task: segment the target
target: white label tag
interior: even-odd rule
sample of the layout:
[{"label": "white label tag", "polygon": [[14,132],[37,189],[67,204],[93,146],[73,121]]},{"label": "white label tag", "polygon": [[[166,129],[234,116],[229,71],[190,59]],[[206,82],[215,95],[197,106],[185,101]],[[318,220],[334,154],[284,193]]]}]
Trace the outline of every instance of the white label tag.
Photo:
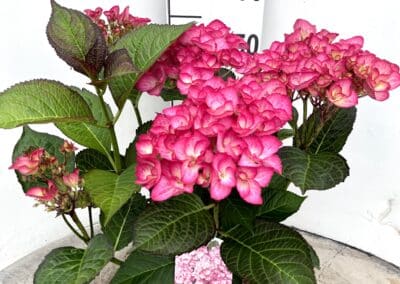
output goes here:
[{"label": "white label tag", "polygon": [[170,24],[181,24],[193,21],[204,23],[206,24],[215,19],[219,19],[232,29],[233,32],[243,37],[249,44],[251,53],[259,51],[260,47],[263,24],[264,9],[265,1],[263,0],[204,0],[200,1],[190,0],[167,0],[167,19]]}]

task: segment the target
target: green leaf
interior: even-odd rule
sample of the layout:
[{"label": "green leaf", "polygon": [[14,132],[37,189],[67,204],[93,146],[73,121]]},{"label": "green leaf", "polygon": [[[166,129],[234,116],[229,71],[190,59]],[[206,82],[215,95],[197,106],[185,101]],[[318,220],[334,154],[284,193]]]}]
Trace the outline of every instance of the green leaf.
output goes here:
[{"label": "green leaf", "polygon": [[75,91],[56,81],[39,79],[25,82],[14,85],[0,94],[0,128],[11,128],[30,123],[67,122],[89,122],[94,120],[89,107],[83,98]]},{"label": "green leaf", "polygon": [[285,140],[286,139],[294,136],[294,131],[291,129],[282,129],[277,133],[277,137],[281,140]]},{"label": "green leaf", "polygon": [[161,92],[161,94],[160,94],[163,100],[168,102],[169,101],[183,100],[187,97],[180,93],[178,89],[166,89],[164,88]]},{"label": "green leaf", "polygon": [[238,276],[233,274],[232,284],[242,284],[242,279]]},{"label": "green leaf", "polygon": [[133,224],[135,220],[139,213],[143,211],[146,205],[146,199],[138,193],[132,196],[125,205],[114,214],[109,221],[107,225],[104,225],[104,221],[105,217],[103,213],[101,213],[100,218],[100,222],[102,226],[102,230],[105,235],[113,242],[114,246],[114,250],[119,250],[125,247],[132,241],[133,237],[132,230],[133,232]]},{"label": "green leaf", "polygon": [[98,26],[92,22],[92,20],[81,12],[63,7],[59,5],[53,0],[52,1],[52,13],[47,28],[47,34],[49,42],[56,52],[58,56],[77,71],[90,77],[95,78],[102,68],[108,51],[104,37]]},{"label": "green leaf", "polygon": [[128,167],[130,165],[136,163],[136,149],[135,145],[136,143],[136,139],[132,142],[131,142],[126,150],[125,155],[125,162]]},{"label": "green leaf", "polygon": [[[67,136],[71,139],[78,143],[82,145],[90,148],[95,149],[107,155],[111,155],[109,154],[111,147],[111,138],[110,134],[109,129],[106,128],[107,120],[106,115],[103,113],[101,104],[98,97],[85,89],[81,90],[75,89],[84,99],[89,106],[98,125],[104,126],[102,127],[87,123],[82,122],[72,123],[57,123],[56,126]],[[111,114],[111,109],[107,104],[107,111]]]},{"label": "green leaf", "polygon": [[271,189],[267,188],[263,190],[263,197],[264,201],[263,205],[257,208],[257,217],[267,220],[276,222],[280,222],[284,220],[296,212],[297,212],[306,197],[299,196],[291,192],[278,189]]},{"label": "green leaf", "polygon": [[312,153],[317,154],[323,152],[328,152],[339,153],[342,149],[345,144],[347,139],[353,128],[354,123],[356,118],[356,108],[342,109],[337,109],[336,113],[325,123],[323,127],[315,138],[311,144],[308,149]]},{"label": "green leaf", "polygon": [[140,71],[133,63],[126,49],[122,48],[114,51],[108,57],[106,61],[105,68],[105,75],[110,87],[114,101],[120,109],[122,109],[127,98],[131,98],[134,102],[140,97],[140,93],[133,88],[140,73]]},{"label": "green leaf", "polygon": [[86,173],[90,170],[95,169],[103,170],[112,172],[113,171],[114,171],[113,167],[108,158],[101,153],[96,150],[92,149],[84,149],[77,154],[76,159],[76,164],[82,173]]},{"label": "green leaf", "polygon": [[309,249],[310,257],[312,261],[313,267],[319,269],[320,269],[320,262],[319,258],[317,254],[311,245],[310,247],[309,245]]},{"label": "green leaf", "polygon": [[235,73],[232,71],[226,68],[220,68],[218,71],[217,76],[221,77],[224,81],[227,81],[228,78],[236,79]]},{"label": "green leaf", "polygon": [[[24,126],[22,134],[20,138],[16,144],[13,151],[12,157],[12,161],[15,161],[16,158],[21,155],[28,150],[37,148],[41,147],[45,149],[48,153],[56,157],[60,163],[64,162],[64,154],[59,151],[64,142],[64,140],[56,136],[45,133],[37,132],[33,130],[27,126]],[[68,172],[72,172],[75,166],[75,157],[74,153],[68,153],[66,156],[66,169]],[[22,179],[22,175],[16,173],[25,193],[29,188],[38,184],[29,182]]]},{"label": "green leaf", "polygon": [[193,194],[183,194],[160,203],[153,204],[145,209],[142,214],[138,217],[134,225],[134,234],[133,245],[134,249],[139,249],[148,252],[168,255],[173,254],[175,255],[192,250],[206,243],[213,237],[215,229],[213,219],[211,215],[208,211],[210,207],[203,204],[199,197]]},{"label": "green leaf", "polygon": [[90,241],[86,250],[69,247],[64,247],[55,249],[48,254],[35,273],[34,278],[34,284],[64,284],[72,284],[89,283],[101,270],[113,256],[113,251],[111,246],[105,236],[101,235],[97,235]]},{"label": "green leaf", "polygon": [[331,188],[343,181],[349,174],[349,168],[344,158],[337,154],[333,153],[329,153],[309,154],[295,147],[282,147],[279,152],[283,165],[283,176],[290,180],[297,186],[301,188],[303,192],[310,189],[322,190]]},{"label": "green leaf", "polygon": [[221,225],[224,230],[228,230],[238,224],[242,225],[245,228],[250,231],[252,230],[254,221],[256,217],[257,209],[258,207],[250,205],[242,200],[239,196],[233,195],[224,200],[220,204],[220,210],[219,215],[221,219]]},{"label": "green leaf", "polygon": [[221,246],[221,256],[228,267],[230,271],[250,283],[271,284],[299,284],[316,283],[312,263],[309,252],[309,246],[302,236],[295,231],[285,226],[279,224],[262,221],[256,224],[253,233],[247,231],[239,226],[227,233],[222,233],[224,240]]},{"label": "green leaf", "polygon": [[104,225],[108,224],[114,214],[127,202],[134,192],[138,192],[141,188],[135,184],[135,165],[131,165],[120,175],[102,170],[92,170],[84,176],[85,182],[85,188],[89,193],[95,205],[99,207],[104,214]]},{"label": "green leaf", "polygon": [[290,183],[290,181],[284,177],[278,174],[274,174],[267,188],[263,190],[279,190],[286,191]]},{"label": "green leaf", "polygon": [[317,109],[307,118],[306,125],[302,124],[299,128],[296,137],[296,145],[302,149],[308,149],[309,146],[312,142],[315,136],[316,135],[320,132],[323,126],[323,123],[321,111]]},{"label": "green leaf", "polygon": [[[135,98],[136,96],[133,90],[136,83],[140,76],[148,70],[171,44],[185,31],[193,24],[179,25],[163,25],[151,24],[136,29],[123,36],[114,46],[113,51],[122,49],[126,51],[131,59],[131,66],[124,70],[128,72],[120,72],[106,71],[110,77],[109,82],[110,89],[116,104],[119,108],[123,107],[127,98]],[[127,60],[123,60],[122,62],[127,62]],[[133,65],[135,68],[131,69]]]},{"label": "green leaf", "polygon": [[297,109],[294,107],[292,107],[292,120],[288,122],[289,124],[292,128],[293,129],[297,129],[298,116],[299,116]]},{"label": "green leaf", "polygon": [[124,283],[125,284],[156,284],[154,283],[170,284],[174,284],[174,269],[175,267],[174,256],[163,256],[147,254],[139,251],[135,251],[134,250],[116,273],[111,283],[116,284]]}]

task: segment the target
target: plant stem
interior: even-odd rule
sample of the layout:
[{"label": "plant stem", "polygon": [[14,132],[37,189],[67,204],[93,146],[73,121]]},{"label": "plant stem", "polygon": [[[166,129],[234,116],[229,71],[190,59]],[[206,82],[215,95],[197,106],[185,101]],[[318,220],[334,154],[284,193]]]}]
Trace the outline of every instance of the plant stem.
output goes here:
[{"label": "plant stem", "polygon": [[132,103],[136,117],[137,121],[139,126],[142,126],[143,124],[143,123],[140,112],[138,105],[136,105],[136,104],[132,102]]},{"label": "plant stem", "polygon": [[87,240],[75,230],[75,227],[74,229],[72,225],[71,225],[67,219],[64,214],[61,214],[61,215],[63,219],[66,224],[75,235],[80,239],[86,243],[87,243]]},{"label": "plant stem", "polygon": [[213,215],[216,228],[217,231],[219,228],[219,204],[215,204],[217,205],[213,208]]},{"label": "plant stem", "polygon": [[115,168],[116,173],[119,174],[122,168],[120,156],[119,148],[113,123],[113,120],[108,111],[103,96],[105,92],[105,90],[101,90],[100,88],[96,87],[96,91],[102,108],[102,110],[106,118],[108,127],[110,134],[114,156]]},{"label": "plant stem", "polygon": [[72,219],[77,226],[81,232],[83,236],[83,238],[87,240],[88,242],[90,239],[90,238],[86,230],[80,220],[76,214],[76,213],[74,210],[69,213]]},{"label": "plant stem", "polygon": [[302,142],[300,145],[306,145],[307,143],[307,115],[308,117],[307,108],[308,105],[307,96],[303,98],[302,97],[303,103],[303,112],[302,133],[303,134],[301,138]]},{"label": "plant stem", "polygon": [[117,122],[122,112],[122,109],[119,109],[115,115],[113,120],[113,124],[114,126]]},{"label": "plant stem", "polygon": [[93,238],[94,236],[94,228],[93,223],[92,212],[92,208],[90,205],[88,208],[89,219],[90,225],[90,238]]},{"label": "plant stem", "polygon": [[111,262],[120,266],[124,263],[123,261],[118,259],[114,257],[112,258],[111,258],[110,262],[111,260]]},{"label": "plant stem", "polygon": [[307,119],[307,108],[308,104],[307,97],[303,98],[303,128],[306,123]]}]

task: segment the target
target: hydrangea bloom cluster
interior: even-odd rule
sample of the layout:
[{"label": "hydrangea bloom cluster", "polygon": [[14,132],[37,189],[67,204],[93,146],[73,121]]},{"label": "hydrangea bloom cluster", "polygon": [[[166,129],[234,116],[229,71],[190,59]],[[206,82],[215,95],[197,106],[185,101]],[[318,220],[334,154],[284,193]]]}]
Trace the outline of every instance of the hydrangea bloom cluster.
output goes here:
[{"label": "hydrangea bloom cluster", "polygon": [[[84,11],[88,17],[90,17],[94,23],[98,25],[102,31],[108,43],[112,43],[123,35],[130,30],[147,24],[151,19],[136,17],[131,15],[129,11],[129,6],[125,7],[121,13],[119,6],[115,5],[109,10],[103,12],[103,8],[97,7],[95,10],[87,9]],[[100,17],[104,14],[106,18],[107,22]]]},{"label": "hydrangea bloom cluster", "polygon": [[[280,160],[276,153],[282,143],[273,135],[292,117],[292,102],[298,98],[309,100],[316,107],[331,105],[346,108],[357,104],[359,96],[368,95],[377,100],[385,100],[388,96],[388,91],[400,86],[400,76],[398,66],[361,49],[364,41],[360,36],[334,42],[337,35],[326,30],[317,31],[316,27],[304,20],[297,20],[292,33],[285,36],[285,42],[274,42],[268,50],[252,55],[246,52],[247,45],[241,38],[232,34],[222,22],[216,20],[207,25],[193,26],[178,40],[138,82],[136,88],[158,96],[166,86],[176,86],[186,98],[182,104],[165,109],[155,119],[148,134],[140,136],[136,145],[138,154],[137,183],[151,189],[152,200],[161,201],[185,192],[192,192],[194,184],[209,188],[213,200],[222,200],[231,193],[232,188],[236,188],[243,199],[251,204],[262,204],[261,189],[268,185],[274,172],[281,174],[282,168]],[[230,78],[225,80],[218,75],[222,68],[229,68],[238,75],[238,79]]]},{"label": "hydrangea bloom cluster", "polygon": [[229,32],[229,28],[219,21],[214,21],[206,26],[202,25],[196,26],[187,31],[150,71],[142,77],[136,86],[141,90],[156,95],[160,93],[166,79],[174,80],[180,92],[188,97],[182,104],[164,109],[155,119],[148,134],[140,135],[136,145],[138,155],[137,176],[137,183],[151,189],[151,199],[161,201],[186,192],[192,192],[195,184],[210,188],[211,197],[215,200],[225,199],[235,187],[243,199],[251,204],[262,204],[261,188],[268,185],[274,172],[281,173],[282,169],[280,160],[276,153],[282,144],[274,135],[292,116],[291,101],[282,82],[275,79],[264,80],[253,74],[245,74],[239,79],[228,78],[226,81],[217,74],[223,65],[241,73],[249,68],[248,61],[251,56],[243,49],[248,47],[243,39]]},{"label": "hydrangea bloom cluster", "polygon": [[190,284],[194,283],[199,284],[228,284],[232,283],[232,273],[227,268],[220,255],[220,246],[214,246],[210,248],[203,246],[194,251],[177,256],[175,260],[175,284]]},{"label": "hydrangea bloom cluster", "polygon": [[[65,162],[61,163],[56,157],[48,153],[45,149],[40,147],[26,152],[15,159],[14,163],[8,169],[13,169],[20,173],[23,181],[38,185],[30,188],[26,191],[26,195],[35,198],[39,203],[44,204],[49,211],[55,210],[64,213],[70,211],[77,205],[78,199],[82,205],[83,200],[88,198],[84,192],[80,190],[81,182],[79,175],[79,169],[75,168],[73,172],[67,172]],[[72,143],[65,141],[60,150],[65,156],[69,155],[76,149]]]},{"label": "hydrangea bloom cluster", "polygon": [[285,42],[273,42],[270,48],[254,56],[256,68],[251,71],[261,75],[276,78],[285,83],[291,91],[298,91],[300,95],[310,95],[311,101],[314,105],[319,106],[327,101],[339,107],[345,108],[355,106],[358,102],[358,96],[368,95],[374,99],[381,101],[387,99],[390,91],[400,85],[399,67],[391,62],[379,58],[367,51],[362,50],[364,39],[360,36],[335,41],[338,34],[323,30],[317,31],[315,26],[304,20],[298,19],[294,25],[294,31],[290,34],[285,35]]}]

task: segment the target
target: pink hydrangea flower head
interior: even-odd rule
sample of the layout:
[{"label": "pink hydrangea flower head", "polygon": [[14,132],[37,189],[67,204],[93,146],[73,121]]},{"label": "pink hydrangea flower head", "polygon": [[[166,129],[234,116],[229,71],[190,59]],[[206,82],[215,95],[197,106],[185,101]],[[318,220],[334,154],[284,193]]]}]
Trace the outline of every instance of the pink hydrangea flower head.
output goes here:
[{"label": "pink hydrangea flower head", "polygon": [[183,182],[190,184],[195,183],[198,178],[200,168],[203,160],[210,145],[209,139],[199,132],[197,131],[186,136],[181,136],[174,145],[175,157],[179,160],[183,162],[182,167],[183,174],[182,178]]},{"label": "pink hydrangea flower head", "polygon": [[36,174],[39,170],[40,165],[43,157],[46,151],[42,148],[38,148],[28,153],[26,153],[16,158],[14,162],[9,168],[9,169],[13,169],[17,171],[21,174],[27,176]]},{"label": "pink hydrangea flower head", "polygon": [[145,187],[149,189],[153,187],[156,183],[158,183],[161,177],[161,165],[159,160],[155,158],[141,158],[143,159],[138,159],[138,163],[136,167],[136,183]]},{"label": "pink hydrangea flower head", "polygon": [[157,65],[153,67],[142,76],[140,78],[136,84],[136,88],[141,91],[143,92],[147,92],[151,95],[155,96],[159,96],[162,90],[165,83],[166,77],[164,70],[161,66]]},{"label": "pink hydrangea flower head", "polygon": [[33,187],[29,189],[26,193],[27,196],[33,197],[41,201],[49,201],[53,199],[54,199],[58,192],[58,189],[53,181],[49,180],[48,181],[48,187]]},{"label": "pink hydrangea flower head", "polygon": [[263,203],[262,194],[262,188],[268,185],[274,173],[274,169],[263,167],[256,168],[252,167],[239,167],[237,171],[237,182],[236,187],[238,192],[242,199],[251,204],[257,205],[261,205]]},{"label": "pink hydrangea flower head", "polygon": [[327,96],[328,100],[337,106],[343,108],[349,108],[355,106],[358,102],[358,96],[357,94],[352,87],[352,83],[350,79],[342,79],[338,81],[337,81],[329,88],[327,92]]},{"label": "pink hydrangea flower head", "polygon": [[171,134],[164,134],[159,136],[156,142],[155,147],[156,150],[159,156],[163,159],[171,161],[175,161],[176,159],[175,153],[175,149],[174,149],[177,137],[175,135]]},{"label": "pink hydrangea flower head", "polygon": [[214,157],[212,164],[212,169],[210,191],[211,198],[215,200],[221,200],[226,198],[230,194],[232,189],[236,183],[236,164],[232,158],[229,155],[217,153]]},{"label": "pink hydrangea flower head", "polygon": [[110,10],[104,11],[104,15],[106,16],[108,21],[111,22],[117,21],[119,17],[119,13],[120,9],[118,5],[114,5]]},{"label": "pink hydrangea flower head", "polygon": [[154,157],[156,153],[155,152],[154,145],[155,147],[152,135],[148,134],[143,134],[139,136],[138,140],[135,145],[136,149],[137,155],[141,157]]},{"label": "pink hydrangea flower head", "polygon": [[237,106],[239,102],[238,93],[236,89],[232,87],[226,87],[219,90],[214,90],[210,89],[206,96],[205,101],[208,107],[208,111],[211,115],[219,117],[228,116],[233,114],[236,110]]},{"label": "pink hydrangea flower head", "polygon": [[316,72],[295,72],[291,74],[290,74],[288,78],[288,84],[291,89],[298,90],[304,89],[310,86],[319,76],[320,75]]},{"label": "pink hydrangea flower head", "polygon": [[293,30],[299,30],[301,34],[301,40],[303,40],[309,37],[310,34],[312,34],[316,33],[316,27],[317,26],[313,25],[306,20],[302,19],[297,19],[294,24],[293,28],[295,29]]},{"label": "pink hydrangea flower head", "polygon": [[247,147],[244,151],[238,163],[239,166],[248,167],[253,167],[257,168],[261,166],[271,168],[276,172],[280,174],[282,173],[282,165],[278,155],[276,154],[282,144],[280,140],[274,136],[263,136],[259,137],[255,136],[244,137],[244,140],[247,145]]},{"label": "pink hydrangea flower head", "polygon": [[175,257],[175,283],[178,284],[200,283],[219,284],[230,284],[232,281],[232,273],[227,268],[220,255],[220,246],[209,247],[203,246],[193,251]]},{"label": "pink hydrangea flower head", "polygon": [[75,147],[75,146],[72,142],[65,140],[64,140],[63,144],[60,149],[61,152],[70,153],[71,153],[77,150],[79,148]]},{"label": "pink hydrangea flower head", "polygon": [[182,163],[178,162],[168,162],[166,161],[162,163],[162,175],[158,183],[155,185],[151,191],[151,199],[155,201],[163,201],[186,192],[187,193],[192,193],[194,183],[188,184],[183,181],[184,173]]},{"label": "pink hydrangea flower head", "polygon": [[73,188],[77,188],[77,187],[79,184],[79,170],[77,167],[73,172],[63,176],[63,181],[66,186]]},{"label": "pink hydrangea flower head", "polygon": [[179,105],[178,105],[166,108],[162,112],[168,120],[170,126],[172,130],[181,130],[179,131],[191,129],[193,124],[193,119],[192,114],[190,110],[190,108],[183,104]]},{"label": "pink hydrangea flower head", "polygon": [[206,68],[193,67],[191,64],[186,64],[181,67],[181,69],[177,83],[177,86],[180,91],[184,95],[188,93],[190,87],[194,84],[200,84],[205,81],[210,79],[214,76],[214,72],[212,69]]},{"label": "pink hydrangea flower head", "polygon": [[243,150],[246,146],[244,142],[235,132],[231,131],[225,131],[227,132],[222,132],[218,134],[217,139],[217,151],[220,153],[225,153],[236,160],[238,160],[243,151]]},{"label": "pink hydrangea flower head", "polygon": [[87,9],[84,10],[85,14],[89,17],[95,22],[99,20],[103,12],[103,9],[101,7],[97,7],[95,10]]},{"label": "pink hydrangea flower head", "polygon": [[212,170],[211,166],[209,164],[205,164],[200,171],[196,183],[204,188],[208,188],[210,185],[211,176]]}]

